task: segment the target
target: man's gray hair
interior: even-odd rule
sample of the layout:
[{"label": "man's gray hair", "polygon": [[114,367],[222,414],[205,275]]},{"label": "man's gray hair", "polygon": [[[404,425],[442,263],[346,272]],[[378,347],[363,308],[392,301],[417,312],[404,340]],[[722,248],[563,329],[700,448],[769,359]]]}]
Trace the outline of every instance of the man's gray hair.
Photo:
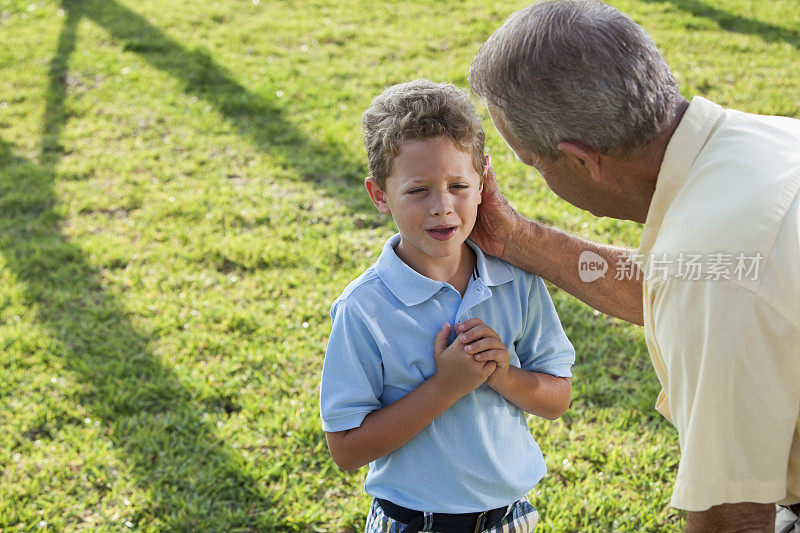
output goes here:
[{"label": "man's gray hair", "polygon": [[626,14],[598,0],[545,0],[531,5],[515,13],[485,42],[472,62],[469,82],[471,90],[501,112],[501,116],[516,143],[540,156],[553,160],[560,157],[556,145],[562,141],[577,141],[602,154],[622,158],[629,157],[669,126],[672,109],[680,97],[678,85],[650,35]]}]

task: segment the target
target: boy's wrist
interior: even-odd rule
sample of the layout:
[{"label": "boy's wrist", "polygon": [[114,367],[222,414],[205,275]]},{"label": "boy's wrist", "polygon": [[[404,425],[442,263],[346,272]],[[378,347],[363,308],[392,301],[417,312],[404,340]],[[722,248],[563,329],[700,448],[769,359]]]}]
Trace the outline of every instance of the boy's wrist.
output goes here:
[{"label": "boy's wrist", "polygon": [[507,367],[502,373],[496,372],[491,376],[487,380],[486,384],[491,388],[500,394],[503,395],[504,390],[506,390],[509,384],[509,368]]},{"label": "boy's wrist", "polygon": [[464,394],[459,394],[459,392],[452,390],[447,383],[438,372],[425,381],[423,384],[431,388],[431,393],[446,403],[448,407],[457,402]]}]

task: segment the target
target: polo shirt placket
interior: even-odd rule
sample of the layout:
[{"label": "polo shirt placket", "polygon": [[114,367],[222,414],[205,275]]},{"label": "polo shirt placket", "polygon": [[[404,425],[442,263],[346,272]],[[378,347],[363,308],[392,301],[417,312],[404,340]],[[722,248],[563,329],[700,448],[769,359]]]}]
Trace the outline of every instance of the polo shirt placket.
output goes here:
[{"label": "polo shirt placket", "polygon": [[476,254],[476,275],[471,277],[463,297],[453,286],[447,283],[430,279],[415,271],[402,261],[393,251],[400,239],[398,235],[387,243],[375,266],[377,274],[393,295],[405,305],[410,307],[418,305],[432,298],[440,298],[441,304],[454,311],[444,320],[452,324],[463,321],[469,310],[489,299],[493,295],[490,286],[495,286],[512,281],[514,277],[504,264],[488,266],[482,251],[471,241],[466,241]]}]

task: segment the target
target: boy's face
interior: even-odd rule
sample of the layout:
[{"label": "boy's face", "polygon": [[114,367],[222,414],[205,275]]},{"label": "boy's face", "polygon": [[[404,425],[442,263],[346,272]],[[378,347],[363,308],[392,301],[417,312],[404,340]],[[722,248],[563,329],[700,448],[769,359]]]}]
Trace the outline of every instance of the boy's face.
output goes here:
[{"label": "boy's face", "polygon": [[401,234],[402,257],[413,266],[420,266],[434,258],[442,259],[460,253],[462,245],[472,231],[481,199],[482,178],[474,168],[471,155],[461,150],[445,135],[434,138],[403,143],[393,161],[390,173],[386,180],[384,190],[380,189],[372,178],[367,179],[366,186],[375,205],[381,213],[392,215]]}]

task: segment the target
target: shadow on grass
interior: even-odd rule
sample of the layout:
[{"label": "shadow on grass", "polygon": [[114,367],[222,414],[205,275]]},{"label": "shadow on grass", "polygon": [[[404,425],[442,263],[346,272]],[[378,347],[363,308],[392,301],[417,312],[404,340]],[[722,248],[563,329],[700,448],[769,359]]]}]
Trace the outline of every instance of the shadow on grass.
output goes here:
[{"label": "shadow on grass", "polygon": [[[796,49],[800,49],[800,33],[796,31],[760,21],[733,14],[723,9],[698,0],[666,0],[679,9],[695,16],[709,19],[718,24],[720,28],[737,33],[758,35],[767,42],[787,42]],[[664,0],[644,0],[648,2],[664,3]]]},{"label": "shadow on grass", "polygon": [[56,51],[49,64],[48,77],[48,90],[45,96],[46,100],[42,127],[41,156],[43,160],[48,160],[58,156],[62,149],[60,142],[61,133],[65,120],[64,105],[67,89],[67,83],[68,61],[75,49],[76,43],[76,30],[81,17],[70,10],[65,12],[65,19],[58,38]]},{"label": "shadow on grass", "polygon": [[214,62],[208,52],[198,49],[188,50],[148,22],[145,18],[113,0],[66,0],[63,5],[77,18],[85,17],[108,31],[123,49],[137,54],[152,66],[183,82],[183,91],[207,101],[237,129],[239,133],[285,166],[294,168],[302,179],[311,183],[323,193],[335,198],[353,210],[371,213],[371,206],[365,194],[351,195],[352,188],[362,189],[362,166],[344,158],[334,145],[318,142],[299,131],[296,125],[286,119],[283,110],[274,103],[250,91],[235,80],[227,70]]},{"label": "shadow on grass", "polygon": [[[269,479],[257,479],[242,472],[243,460],[219,439],[210,424],[202,419],[202,412],[210,407],[199,402],[192,390],[184,385],[148,350],[149,340],[133,326],[115,297],[103,289],[101,272],[86,261],[83,251],[62,234],[63,219],[57,213],[53,185],[56,177],[53,169],[14,155],[10,144],[0,140],[0,251],[8,267],[24,286],[24,300],[36,313],[35,319],[59,348],[65,369],[74,375],[79,384],[77,398],[107,429],[107,434],[136,474],[136,483],[149,494],[148,508],[139,510],[135,520],[159,519],[171,528],[183,530],[199,529],[280,527],[285,525],[269,510],[277,499],[264,488]],[[63,424],[81,424],[80,420],[46,419],[16,438],[33,440],[57,433]],[[220,521],[209,525],[209,517]]]},{"label": "shadow on grass", "polygon": [[[146,520],[146,516],[164,517],[171,529],[216,529],[202,520],[214,517],[228,529],[306,528],[307,524],[288,523],[270,509],[278,499],[265,488],[266,481],[247,474],[243,459],[216,436],[214,429],[201,418],[204,409],[193,390],[185,385],[149,351],[149,339],[133,325],[115,296],[104,291],[101,272],[89,263],[79,247],[69,242],[62,230],[65,221],[58,212],[54,188],[67,89],[67,63],[75,48],[76,28],[83,17],[106,29],[126,50],[139,54],[146,62],[183,82],[185,92],[206,100],[258,148],[297,169],[301,177],[355,210],[372,212],[366,196],[344,194],[343,187],[361,187],[359,169],[336,152],[299,132],[278,107],[247,90],[203,51],[185,49],[139,15],[114,1],[73,0],[64,2],[66,17],[50,67],[40,164],[14,154],[14,146],[0,140],[0,251],[10,269],[24,285],[26,302],[38,309],[36,319],[61,347],[65,367],[75,375],[83,387],[82,403],[109,428],[108,436],[126,456],[136,476],[136,483],[150,493],[149,508],[140,511],[139,519]],[[575,323],[574,328],[588,339],[595,321]],[[47,426],[28,430],[30,436],[49,433]],[[81,421],[49,421],[60,424]],[[601,404],[613,401],[603,397]]]},{"label": "shadow on grass", "polygon": [[[54,188],[57,177],[55,168],[61,155],[60,135],[66,119],[64,105],[67,89],[67,65],[76,45],[76,27],[85,16],[105,28],[127,48],[141,54],[149,63],[184,81],[186,91],[212,102],[239,130],[264,150],[297,167],[304,178],[314,181],[331,194],[337,194],[334,182],[358,177],[337,155],[301,135],[294,126],[282,117],[282,111],[244,89],[203,52],[188,52],[133,12],[112,1],[65,1],[66,17],[50,67],[42,135],[42,153],[38,163],[15,154],[14,146],[0,138],[0,255],[24,287],[24,299],[36,312],[35,319],[59,347],[59,355],[80,384],[79,401],[108,428],[107,435],[128,461],[139,485],[148,495],[148,507],[138,510],[135,520],[150,523],[154,518],[171,529],[186,530],[211,529],[224,530],[305,529],[311,525],[287,521],[279,509],[272,508],[280,498],[267,489],[270,480],[247,474],[245,460],[216,436],[214,429],[202,418],[205,408],[191,387],[184,384],[149,350],[150,340],[133,325],[115,296],[105,291],[100,270],[88,262],[82,250],[66,238]],[[45,438],[65,424],[81,424],[80,420],[45,420],[37,427],[29,428],[16,439]],[[233,399],[222,399],[222,404],[236,408]]]}]

